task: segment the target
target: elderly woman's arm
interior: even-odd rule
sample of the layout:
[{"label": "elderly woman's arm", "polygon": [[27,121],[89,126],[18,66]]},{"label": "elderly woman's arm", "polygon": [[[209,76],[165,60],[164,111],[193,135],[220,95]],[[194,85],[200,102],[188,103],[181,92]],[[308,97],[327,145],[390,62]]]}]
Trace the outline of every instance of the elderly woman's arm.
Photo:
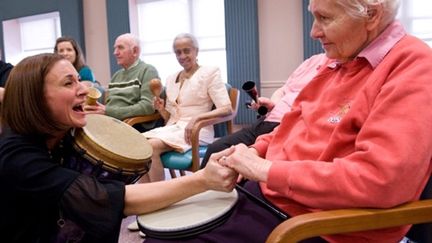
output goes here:
[{"label": "elderly woman's arm", "polygon": [[216,117],[225,116],[231,115],[233,111],[231,105],[226,105],[212,110],[208,112],[199,114],[198,116],[192,118],[189,122],[185,129],[185,141],[190,144],[191,142],[192,129],[195,123],[204,119],[212,118]]},{"label": "elderly woman's arm", "polygon": [[193,118],[195,121],[195,122],[206,119],[223,116],[231,115],[233,111],[231,105],[229,104],[212,110],[208,112],[202,113],[199,115]]},{"label": "elderly woman's arm", "polygon": [[205,79],[207,84],[207,93],[211,99],[216,108],[207,112],[198,114],[190,120],[188,124],[185,129],[185,142],[190,143],[192,128],[196,122],[206,119],[218,117],[231,115],[233,111],[231,102],[227,90],[226,86],[221,77],[220,68],[214,68],[209,70]]}]

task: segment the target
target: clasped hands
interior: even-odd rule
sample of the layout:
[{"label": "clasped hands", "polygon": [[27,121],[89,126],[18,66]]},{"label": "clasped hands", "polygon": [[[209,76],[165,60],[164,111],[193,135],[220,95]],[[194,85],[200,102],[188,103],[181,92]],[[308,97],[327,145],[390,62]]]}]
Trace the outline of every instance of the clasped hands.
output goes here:
[{"label": "clasped hands", "polygon": [[268,173],[272,163],[271,161],[264,159],[259,156],[257,152],[254,148],[250,148],[243,144],[238,144],[222,151],[221,152],[212,154],[210,158],[210,161],[217,163],[238,173],[237,182],[244,178],[255,181],[263,182],[267,182]]}]

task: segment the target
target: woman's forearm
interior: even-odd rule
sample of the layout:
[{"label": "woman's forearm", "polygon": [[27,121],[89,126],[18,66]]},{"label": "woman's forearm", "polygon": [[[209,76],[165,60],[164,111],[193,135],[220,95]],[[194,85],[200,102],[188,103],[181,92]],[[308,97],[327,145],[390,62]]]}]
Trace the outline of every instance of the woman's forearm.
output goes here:
[{"label": "woman's forearm", "polygon": [[199,121],[205,119],[217,117],[231,115],[233,111],[231,107],[231,105],[228,105],[224,106],[217,108],[205,113],[203,113],[196,117],[196,121]]},{"label": "woman's forearm", "polygon": [[176,202],[206,190],[205,183],[202,182],[201,174],[193,174],[193,175],[181,177],[180,178],[152,183],[147,183],[127,185],[125,195],[125,203],[124,214],[127,215],[142,214],[154,211],[168,206]]}]

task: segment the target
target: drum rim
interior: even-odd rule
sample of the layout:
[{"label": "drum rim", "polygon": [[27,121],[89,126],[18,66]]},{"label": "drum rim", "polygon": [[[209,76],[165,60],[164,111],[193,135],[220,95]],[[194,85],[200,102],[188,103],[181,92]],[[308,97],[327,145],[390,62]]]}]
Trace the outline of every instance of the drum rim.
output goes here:
[{"label": "drum rim", "polygon": [[[160,228],[149,225],[145,225],[140,221],[141,217],[145,217],[145,215],[137,215],[137,222],[139,227],[142,232],[147,234],[152,237],[157,238],[163,239],[176,238],[174,237],[180,238],[189,237],[206,231],[214,228],[226,221],[226,219],[230,216],[238,201],[239,197],[237,190],[233,189],[232,193],[233,193],[232,197],[234,200],[230,202],[229,206],[222,211],[215,217],[210,219],[210,218],[184,226],[180,227],[176,229],[168,228]],[[210,190],[205,192],[192,196],[181,201],[177,203],[177,204],[182,202],[192,197],[202,194],[212,192],[223,193],[219,192]],[[157,213],[158,211],[154,212],[149,214]],[[167,209],[169,207],[162,209],[161,210]]]},{"label": "drum rim", "polygon": [[[102,165],[106,169],[114,171],[118,171],[120,167],[122,171],[131,173],[140,172],[147,172],[149,169],[149,165],[151,161],[151,157],[145,159],[137,160],[125,157],[111,152],[100,146],[86,135],[84,131],[80,127],[80,130],[76,131],[74,135],[73,144],[74,149],[79,150],[84,152],[83,156],[94,164],[98,164],[99,161],[103,162]],[[112,170],[112,168],[116,168],[117,170]],[[117,164],[113,164],[114,160]],[[101,150],[94,149],[96,148]]]},{"label": "drum rim", "polygon": [[201,225],[186,229],[167,231],[155,231],[144,227],[138,223],[139,229],[147,236],[159,239],[175,239],[192,237],[209,231],[225,223],[232,213],[235,205],[233,207],[223,214],[213,220]]},{"label": "drum rim", "polygon": [[[78,142],[85,143],[97,158],[105,157],[103,161],[112,162],[111,165],[116,166],[116,162],[122,162],[132,164],[146,162],[150,160],[153,153],[152,147],[146,138],[134,128],[120,120],[110,116],[99,114],[86,114],[87,123],[84,127],[75,129],[75,135],[79,135]],[[109,139],[101,134],[115,134],[118,136],[130,135],[128,141],[134,142],[133,146],[140,146],[135,149],[128,145],[124,148],[124,142],[116,143],[112,144],[107,141],[112,141],[116,142],[119,138]],[[129,156],[125,153],[131,149],[135,152]],[[118,147],[123,147],[123,150],[118,150]],[[130,134],[123,134],[126,132],[130,132]],[[107,126],[112,124],[112,128]],[[142,148],[138,143],[142,143]],[[139,154],[134,154],[139,150]],[[101,133],[96,133],[96,131],[103,132]]]}]

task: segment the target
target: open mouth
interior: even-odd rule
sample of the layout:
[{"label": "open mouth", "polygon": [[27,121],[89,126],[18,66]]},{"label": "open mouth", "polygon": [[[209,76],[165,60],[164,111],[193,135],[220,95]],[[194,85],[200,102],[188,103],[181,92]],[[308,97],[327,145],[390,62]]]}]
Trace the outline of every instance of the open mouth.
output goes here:
[{"label": "open mouth", "polygon": [[84,111],[83,106],[84,105],[80,104],[75,106],[74,105],[73,110],[79,112],[83,112]]}]

